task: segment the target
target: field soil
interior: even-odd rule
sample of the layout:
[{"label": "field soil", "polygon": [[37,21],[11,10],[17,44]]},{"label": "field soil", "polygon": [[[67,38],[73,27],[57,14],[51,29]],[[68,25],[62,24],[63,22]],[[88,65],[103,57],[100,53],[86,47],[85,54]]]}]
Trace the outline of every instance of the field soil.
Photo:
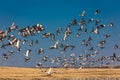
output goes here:
[{"label": "field soil", "polygon": [[70,79],[70,78],[72,79],[76,78],[74,79],[91,78],[100,78],[98,79],[103,78],[116,78],[120,79],[120,68],[114,69],[98,68],[86,68],[82,69],[66,68],[52,68],[51,73],[53,73],[49,76],[46,75],[46,72],[50,69],[46,68],[25,68],[9,67],[0,67],[0,80],[14,80],[12,79],[17,80],[34,80],[49,79]]}]

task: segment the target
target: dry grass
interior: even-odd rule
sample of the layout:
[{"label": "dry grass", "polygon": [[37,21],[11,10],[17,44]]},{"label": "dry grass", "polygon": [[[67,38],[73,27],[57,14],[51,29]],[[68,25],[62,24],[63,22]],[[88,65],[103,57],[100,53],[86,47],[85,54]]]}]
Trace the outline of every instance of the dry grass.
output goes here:
[{"label": "dry grass", "polygon": [[49,69],[41,68],[43,69],[31,68],[24,68],[8,67],[0,67],[0,80],[5,79],[9,80],[13,79],[16,80],[14,79],[20,80],[18,79],[23,80],[39,80],[44,78],[45,79],[50,79],[57,78],[55,79],[68,78],[66,79],[73,78],[119,78],[120,80],[120,69],[94,69],[96,68],[90,69],[80,69],[66,68],[68,69],[62,68],[52,68],[52,75],[50,76],[46,76],[45,72]]}]

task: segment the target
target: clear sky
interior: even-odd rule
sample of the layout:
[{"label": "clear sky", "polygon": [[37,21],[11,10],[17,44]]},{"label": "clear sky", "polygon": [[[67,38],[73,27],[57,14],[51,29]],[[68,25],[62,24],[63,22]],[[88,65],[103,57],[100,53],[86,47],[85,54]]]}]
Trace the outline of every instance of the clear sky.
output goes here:
[{"label": "clear sky", "polygon": [[[120,25],[120,1],[118,0],[0,0],[0,30],[6,30],[11,25],[14,20],[15,24],[19,26],[19,28],[22,28],[26,26],[31,25],[31,26],[38,23],[42,24],[45,27],[46,31],[44,32],[54,32],[55,34],[55,29],[56,31],[57,27],[61,27],[65,29],[71,21],[75,18],[80,19],[79,16],[84,9],[86,12],[86,18],[90,18],[94,16],[94,12],[97,8],[98,9],[101,11],[100,15],[97,16],[97,18],[101,19],[103,23],[108,24],[111,22],[115,23],[114,24],[114,28],[109,29],[105,29],[103,32],[103,34],[106,32],[110,34],[111,34],[111,36],[107,42],[105,50],[102,50],[100,55],[112,55],[114,51],[117,55],[120,55],[120,50],[114,50],[113,48],[114,44],[116,44],[120,45]],[[16,53],[7,61],[3,61],[3,59],[1,55],[0,57],[0,65],[2,66],[6,65],[7,66],[18,66],[31,67],[35,66],[36,62],[41,61],[41,57],[45,55],[44,54],[38,56],[36,52],[36,48],[42,47],[47,48],[56,42],[51,42],[48,40],[42,40],[41,38],[41,34],[40,36],[30,37],[28,37],[28,39],[32,39],[37,38],[40,40],[40,44],[36,46],[35,46],[31,49],[34,49],[31,54],[31,61],[26,63],[24,61],[24,54],[29,47],[25,46],[23,46],[24,50],[20,52],[22,53]],[[48,49],[46,53],[49,55],[53,54],[53,56],[60,55],[59,51],[56,50],[50,51]],[[79,44],[79,39],[74,38],[70,37],[70,38],[68,41],[68,43]],[[82,47],[82,46],[75,48],[74,52],[77,54],[81,53],[83,52]],[[2,53],[7,53],[11,48],[7,48],[5,49],[0,49],[0,55],[4,54]],[[87,37],[83,36],[81,40]],[[97,41],[96,37],[95,39],[94,37],[95,42]],[[101,39],[102,39],[102,37],[98,38]]]}]

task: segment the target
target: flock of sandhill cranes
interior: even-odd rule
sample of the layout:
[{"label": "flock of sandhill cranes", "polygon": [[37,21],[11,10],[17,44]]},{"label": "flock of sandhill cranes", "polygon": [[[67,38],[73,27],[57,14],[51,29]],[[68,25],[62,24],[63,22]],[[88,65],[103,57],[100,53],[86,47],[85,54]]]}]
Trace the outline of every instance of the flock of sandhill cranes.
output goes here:
[{"label": "flock of sandhill cranes", "polygon": [[[0,30],[0,37],[1,49],[8,49],[5,47],[15,47],[18,52],[22,51],[22,45],[26,45],[27,42],[29,42],[29,46],[35,46],[32,44],[39,44],[40,40],[38,39],[34,39],[30,41],[26,38],[33,36],[36,36],[36,34],[42,34],[42,38],[40,39],[50,38],[50,42],[51,41],[55,42],[49,47],[49,51],[55,49],[61,52],[62,56],[58,56],[55,58],[51,57],[51,58],[47,55],[45,53],[45,49],[41,47],[35,52],[33,53],[37,53],[38,56],[40,56],[40,54],[45,54],[42,58],[41,60],[43,61],[36,63],[36,67],[42,67],[42,64],[45,62],[51,62],[51,64],[57,64],[59,68],[60,67],[77,67],[81,68],[89,64],[89,66],[94,66],[95,64],[100,62],[101,66],[106,61],[107,61],[106,64],[107,65],[111,64],[111,62],[116,62],[116,63],[120,61],[120,55],[116,55],[116,53],[112,53],[114,54],[110,56],[102,56],[97,57],[98,54],[100,54],[100,50],[106,49],[105,48],[105,46],[108,39],[108,38],[112,36],[108,33],[106,33],[103,35],[101,34],[103,29],[107,28],[111,28],[110,29],[114,26],[113,22],[111,22],[108,24],[103,24],[100,19],[92,18],[88,19],[87,20],[85,16],[87,15],[85,10],[80,14],[81,18],[79,21],[76,18],[66,27],[65,31],[62,27],[58,27],[56,30],[56,33],[47,32],[46,29],[44,29],[43,25],[39,24],[33,25],[32,27],[30,26],[25,27],[21,29],[20,28],[18,25],[17,27],[13,21],[12,25],[6,30]],[[76,38],[82,39],[80,46],[89,48],[88,50],[84,50],[86,54],[85,56],[83,53],[79,54],[79,53],[79,52],[75,54],[76,53],[72,53],[68,56],[65,56],[68,49],[70,49],[72,52],[76,47],[77,46],[70,44],[68,44],[68,37],[73,36],[74,32],[78,32],[75,34]],[[2,56],[4,61],[5,61],[9,60],[10,56],[16,54],[14,50],[10,50],[8,53],[0,52],[1,56]],[[31,49],[27,49],[24,55],[25,62],[32,60],[29,55],[32,51],[32,47]],[[98,41],[97,45],[93,46],[94,45],[94,41],[92,38],[92,37],[97,35],[98,37],[101,35],[105,38],[99,41]],[[102,12],[99,10],[95,10],[94,15],[95,16],[99,15]],[[119,49],[119,45],[115,43],[113,46],[114,50]],[[83,35],[90,35],[89,34],[93,36],[89,36],[87,39],[84,39],[80,36]],[[18,33],[16,37],[12,32],[14,31],[18,31]],[[50,68],[48,72],[48,76],[50,74],[51,68]],[[72,31],[73,28],[76,28],[76,31]],[[18,36],[20,36],[24,39],[19,39]],[[62,38],[63,39],[56,39],[61,37],[58,36],[62,36]],[[88,26],[92,24],[92,28],[91,26]],[[75,55],[78,54],[80,55],[78,56]],[[33,54],[31,55],[35,55],[37,54]],[[72,39],[74,40],[73,37]],[[46,44],[48,43],[43,43]],[[55,37],[57,36],[57,38]],[[97,50],[96,48],[97,46]],[[52,55],[51,53],[50,55]],[[51,67],[50,65],[49,67]]]}]

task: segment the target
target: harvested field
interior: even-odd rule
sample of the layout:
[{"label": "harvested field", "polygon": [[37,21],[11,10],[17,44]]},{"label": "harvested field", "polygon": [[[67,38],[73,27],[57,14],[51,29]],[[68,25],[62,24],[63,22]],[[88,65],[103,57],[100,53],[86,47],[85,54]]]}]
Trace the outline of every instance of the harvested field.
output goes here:
[{"label": "harvested field", "polygon": [[95,79],[101,80],[102,79],[106,80],[105,79],[113,80],[112,79],[116,80],[120,80],[120,69],[98,69],[94,68],[90,69],[89,68],[85,69],[80,69],[66,68],[68,69],[62,68],[52,68],[52,69],[51,73],[52,72],[51,76],[47,76],[46,73],[46,71],[49,69],[45,68],[40,69],[36,68],[24,68],[8,67],[0,67],[0,80],[34,80],[49,79],[60,79],[65,80],[74,79],[78,80],[81,79],[85,80],[84,79],[90,80]]}]

